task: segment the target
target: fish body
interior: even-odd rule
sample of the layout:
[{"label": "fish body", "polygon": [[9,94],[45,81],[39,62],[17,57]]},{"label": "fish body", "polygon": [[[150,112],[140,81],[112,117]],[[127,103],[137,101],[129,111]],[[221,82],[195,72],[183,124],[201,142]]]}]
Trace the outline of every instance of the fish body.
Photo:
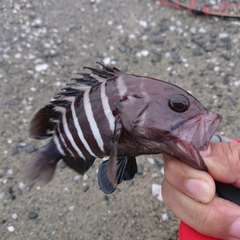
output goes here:
[{"label": "fish body", "polygon": [[32,180],[51,181],[57,162],[61,159],[70,167],[81,174],[85,173],[91,166],[96,158],[109,156],[109,160],[105,162],[99,174],[103,174],[108,181],[115,187],[123,180],[129,180],[133,178],[136,171],[136,164],[129,164],[128,161],[136,161],[135,157],[144,154],[150,154],[165,153],[176,157],[197,169],[208,170],[198,151],[207,149],[210,139],[217,129],[222,117],[214,112],[209,111],[196,99],[186,91],[172,84],[151,78],[127,74],[115,68],[111,68],[102,64],[102,69],[89,68],[92,73],[83,73],[83,78],[75,78],[75,83],[68,84],[64,91],[58,94],[52,102],[38,111],[31,122],[30,135],[35,138],[40,139],[52,137],[49,143],[39,150],[25,165],[25,174]]}]

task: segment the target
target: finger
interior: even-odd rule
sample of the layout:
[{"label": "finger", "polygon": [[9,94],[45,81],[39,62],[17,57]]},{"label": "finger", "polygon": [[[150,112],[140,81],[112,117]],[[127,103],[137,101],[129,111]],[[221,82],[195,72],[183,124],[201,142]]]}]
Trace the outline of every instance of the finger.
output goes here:
[{"label": "finger", "polygon": [[162,193],[163,199],[166,205],[172,210],[174,214],[178,217],[184,222],[191,227],[202,234],[207,236],[211,236],[216,238],[230,240],[240,239],[240,208],[232,202],[216,197],[209,203],[205,204],[198,202],[177,190],[165,179],[162,185]]},{"label": "finger", "polygon": [[165,177],[169,183],[181,192],[193,198],[198,201],[205,203],[210,202],[213,198],[215,194],[215,185],[213,180],[211,176],[206,172],[197,170],[172,157],[165,155],[164,158],[164,169]]},{"label": "finger", "polygon": [[203,153],[202,151],[201,154],[203,157],[204,161],[208,168],[209,172],[211,176],[218,181],[235,185],[236,187],[240,187],[240,144],[238,144],[234,142],[228,142],[224,143],[211,143],[209,148],[207,152]]}]

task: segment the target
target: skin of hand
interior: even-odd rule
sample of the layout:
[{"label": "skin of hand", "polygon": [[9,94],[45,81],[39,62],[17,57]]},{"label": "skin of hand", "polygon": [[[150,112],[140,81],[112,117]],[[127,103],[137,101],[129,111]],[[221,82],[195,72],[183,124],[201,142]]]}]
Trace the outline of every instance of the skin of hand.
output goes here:
[{"label": "skin of hand", "polygon": [[240,144],[233,142],[228,142],[226,143],[211,143],[207,151],[199,153],[203,156],[204,161],[208,168],[208,172],[200,171],[192,168],[180,161],[170,156],[164,156],[164,166],[165,178],[162,184],[162,194],[164,202],[172,211],[175,215],[192,228],[204,235],[221,239],[232,240],[240,239],[240,206],[216,196],[215,195],[215,186],[214,179],[221,182],[232,184],[240,189]]}]

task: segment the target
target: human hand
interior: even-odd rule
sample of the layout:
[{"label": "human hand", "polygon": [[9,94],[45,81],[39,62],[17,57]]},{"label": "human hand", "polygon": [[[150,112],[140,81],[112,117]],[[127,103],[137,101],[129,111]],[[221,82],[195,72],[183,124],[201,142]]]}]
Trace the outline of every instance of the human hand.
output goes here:
[{"label": "human hand", "polygon": [[210,236],[221,239],[232,240],[240,239],[240,206],[222,198],[215,196],[215,192],[216,192],[214,180],[225,183],[228,183],[240,188],[240,144],[232,142],[226,143],[211,143],[209,149],[201,154],[208,168],[208,172],[200,171],[192,168],[180,161],[172,157],[164,156],[165,164],[164,162],[165,178],[162,185],[162,193],[164,201],[168,207],[172,210],[175,215],[192,228],[204,235]]}]

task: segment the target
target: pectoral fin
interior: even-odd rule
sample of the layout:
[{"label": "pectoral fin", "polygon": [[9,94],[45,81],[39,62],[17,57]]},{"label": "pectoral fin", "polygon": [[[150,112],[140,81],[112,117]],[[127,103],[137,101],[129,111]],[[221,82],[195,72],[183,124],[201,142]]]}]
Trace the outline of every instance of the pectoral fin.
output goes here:
[{"label": "pectoral fin", "polygon": [[119,114],[116,118],[115,123],[115,127],[113,135],[113,146],[111,151],[110,154],[107,167],[107,176],[112,185],[115,187],[117,186],[117,182],[116,178],[117,174],[117,159],[116,161],[117,154],[118,142],[123,128],[121,120]]}]

